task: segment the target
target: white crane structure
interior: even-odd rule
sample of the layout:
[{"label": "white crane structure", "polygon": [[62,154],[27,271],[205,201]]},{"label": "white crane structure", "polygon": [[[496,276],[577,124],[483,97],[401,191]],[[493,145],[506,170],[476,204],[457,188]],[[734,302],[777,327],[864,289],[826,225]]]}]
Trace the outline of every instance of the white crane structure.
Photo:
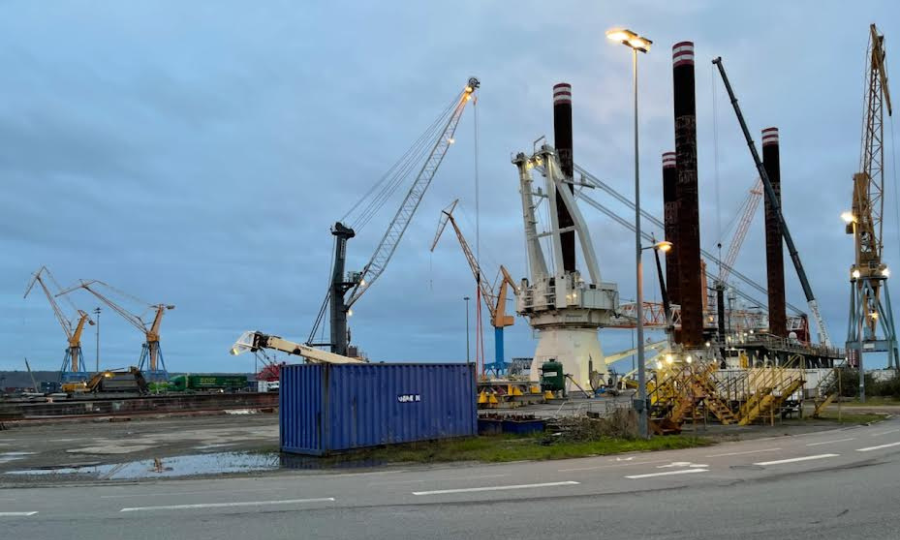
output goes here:
[{"label": "white crane structure", "polygon": [[[592,370],[605,378],[607,368],[598,335],[599,328],[608,325],[618,306],[617,284],[603,282],[587,225],[576,203],[574,195],[567,184],[572,182],[562,173],[556,149],[544,145],[530,156],[520,153],[511,160],[518,170],[530,277],[522,280],[516,303],[517,313],[527,318],[539,337],[530,372],[533,381],[539,378],[539,369],[544,362],[553,359],[563,364],[565,373],[584,388],[590,386]],[[574,231],[587,267],[587,279],[578,271],[565,272],[560,233]],[[538,233],[537,207],[543,199],[547,200],[550,218],[547,231]],[[560,228],[556,212],[558,197],[571,214],[574,224],[564,229]],[[544,176],[544,186],[535,190],[532,172],[535,168]],[[550,237],[549,257],[545,257],[541,239]]]}]

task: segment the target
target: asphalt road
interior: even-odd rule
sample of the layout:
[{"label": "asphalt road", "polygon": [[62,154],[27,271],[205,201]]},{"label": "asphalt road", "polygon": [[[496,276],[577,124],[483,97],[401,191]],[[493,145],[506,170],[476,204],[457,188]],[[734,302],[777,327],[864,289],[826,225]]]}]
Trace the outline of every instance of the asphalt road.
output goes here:
[{"label": "asphalt road", "polygon": [[724,444],[709,448],[547,462],[426,468],[408,467],[341,473],[290,471],[258,476],[46,488],[19,488],[0,490],[0,527],[4,538],[141,539],[157,538],[224,539],[400,539],[501,538],[708,539],[788,538],[792,540],[829,538],[879,540],[900,539],[900,492],[900,419],[871,426],[836,429],[802,435]]}]

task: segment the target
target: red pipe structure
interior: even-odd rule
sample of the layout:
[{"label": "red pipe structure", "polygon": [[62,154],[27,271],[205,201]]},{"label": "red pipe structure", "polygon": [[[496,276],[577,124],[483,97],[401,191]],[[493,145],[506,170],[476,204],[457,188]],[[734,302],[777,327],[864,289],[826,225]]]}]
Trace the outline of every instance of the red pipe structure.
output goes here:
[{"label": "red pipe structure", "polygon": [[765,226],[769,323],[769,329],[772,334],[782,337],[787,337],[787,325],[782,231],[778,219],[776,208],[781,206],[779,133],[777,128],[771,127],[762,130],[762,150],[764,166],[779,204],[773,205],[767,193],[765,199]]},{"label": "red pipe structure", "polygon": [[[558,154],[561,168],[564,175],[569,178],[573,178],[574,172],[572,113],[572,93],[570,84],[562,82],[553,86],[554,145]],[[574,229],[559,233],[563,260],[564,272],[574,272],[576,268],[576,241]],[[561,230],[574,227],[574,221],[561,197],[556,200],[556,208],[559,226]],[[574,194],[574,186],[569,183],[569,187]]]}]

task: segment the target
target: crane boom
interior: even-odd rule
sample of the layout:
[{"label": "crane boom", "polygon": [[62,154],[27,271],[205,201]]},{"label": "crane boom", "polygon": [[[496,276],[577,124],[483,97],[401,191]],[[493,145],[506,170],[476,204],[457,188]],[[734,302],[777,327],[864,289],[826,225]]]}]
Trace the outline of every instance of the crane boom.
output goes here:
[{"label": "crane boom", "polygon": [[33,276],[28,285],[23,298],[27,298],[35,283],[38,283],[46,296],[54,313],[55,317],[62,328],[68,339],[72,338],[74,333],[71,321],[65,315],[42,278],[43,273],[50,274],[50,271],[43,265]]},{"label": "crane boom", "polygon": [[719,280],[721,283],[725,283],[730,274],[753,219],[763,194],[762,180],[757,179],[750,191],[747,198],[742,206],[743,210],[739,223],[734,235],[725,259],[725,264],[721,266]]},{"label": "crane boom", "polygon": [[371,258],[362,271],[360,279],[350,291],[345,307],[349,309],[381,275],[389,262],[449,148],[453,144],[455,131],[466,105],[480,84],[473,76],[468,82],[459,99],[454,110],[424,163]]},{"label": "crane boom", "polygon": [[721,56],[712,61],[717,67],[720,74],[750,151],[760,177],[763,183],[767,197],[777,218],[782,231],[783,237],[796,271],[810,310],[818,328],[820,341],[826,345],[830,345],[829,335],[798,252],[784,217],[779,199],[772,186],[767,173],[745,121],[739,105],[724,68]]},{"label": "crane boom", "polygon": [[336,354],[305,345],[286,340],[278,336],[264,334],[258,331],[247,331],[240,336],[230,350],[231,355],[237,355],[247,352],[255,352],[261,349],[267,349],[279,351],[298,356],[304,357],[309,363],[348,364],[355,364],[368,363],[364,360]]}]

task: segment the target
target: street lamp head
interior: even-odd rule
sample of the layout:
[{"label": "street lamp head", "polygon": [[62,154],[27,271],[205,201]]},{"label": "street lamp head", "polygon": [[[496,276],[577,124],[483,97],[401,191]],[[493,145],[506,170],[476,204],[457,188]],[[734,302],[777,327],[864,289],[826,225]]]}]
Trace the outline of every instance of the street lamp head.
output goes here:
[{"label": "street lamp head", "polygon": [[855,223],[857,220],[856,216],[851,212],[850,211],[846,211],[842,213],[841,214],[841,219],[845,221],[848,224]]},{"label": "street lamp head", "polygon": [[648,53],[652,44],[652,41],[637,34],[631,30],[620,28],[614,28],[607,31],[606,34],[607,38],[613,41],[621,43],[637,51]]},{"label": "street lamp head", "polygon": [[665,253],[669,251],[673,248],[673,243],[665,240],[656,243],[653,247],[659,251]]}]

